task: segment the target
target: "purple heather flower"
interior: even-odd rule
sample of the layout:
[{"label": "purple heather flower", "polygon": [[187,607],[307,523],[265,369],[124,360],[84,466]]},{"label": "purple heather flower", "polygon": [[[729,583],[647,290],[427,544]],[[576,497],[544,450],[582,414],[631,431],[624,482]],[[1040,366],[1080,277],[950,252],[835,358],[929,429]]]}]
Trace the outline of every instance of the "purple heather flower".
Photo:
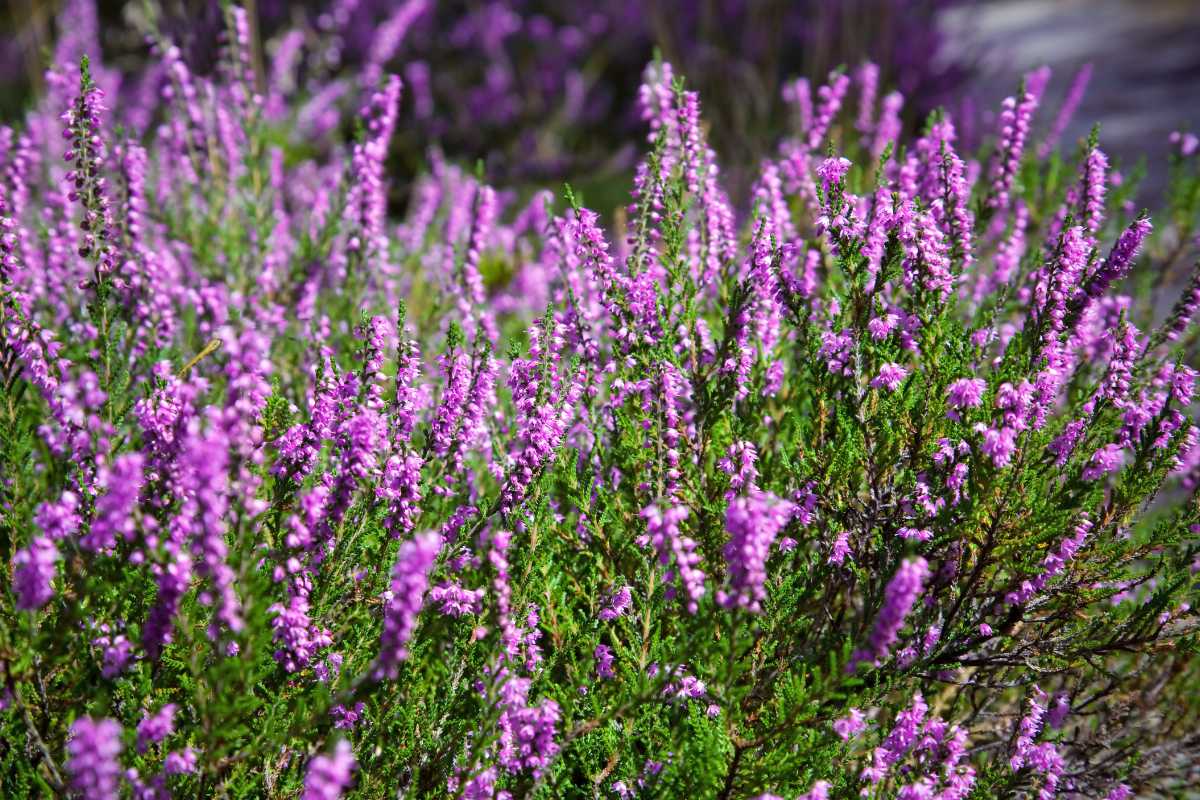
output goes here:
[{"label": "purple heather flower", "polygon": [[885,340],[899,324],[899,316],[891,312],[886,312],[868,321],[867,326],[868,331],[872,338],[878,341]]},{"label": "purple heather flower", "polygon": [[796,108],[797,126],[800,133],[808,133],[811,128],[813,119],[813,111],[811,86],[807,78],[799,78],[791,82],[784,84],[781,90],[781,95],[784,102]]},{"label": "purple heather flower", "polygon": [[65,768],[70,775],[70,786],[83,797],[89,800],[118,800],[121,772],[118,757],[122,749],[121,738],[122,728],[116,721],[111,719],[95,720],[89,717],[79,717],[72,726],[67,746],[68,758]]},{"label": "purple heather flower", "polygon": [[626,611],[630,608],[632,603],[631,590],[629,586],[625,585],[613,593],[598,614],[598,618],[602,621],[611,621],[624,615]]},{"label": "purple heather flower", "polygon": [[816,171],[821,183],[823,192],[828,195],[830,187],[842,183],[852,164],[849,160],[843,157],[830,157],[823,160],[823,161]]},{"label": "purple heather flower", "polygon": [[822,780],[818,780],[813,785],[810,791],[799,795],[795,800],[828,800],[830,791],[832,787],[829,782]]},{"label": "purple heather flower", "polygon": [[144,716],[137,726],[137,748],[139,753],[144,753],[151,744],[159,743],[174,732],[174,717],[177,711],[177,706],[171,702],[161,707],[158,712]]},{"label": "purple heather flower", "polygon": [[902,130],[900,112],[904,104],[904,96],[898,92],[891,92],[882,99],[880,115],[875,127],[875,132],[871,147],[871,155],[873,159],[878,160],[888,145],[897,142]]},{"label": "purple heather flower", "polygon": [[914,694],[911,706],[898,713],[893,728],[881,745],[875,748],[872,754],[872,764],[862,770],[861,779],[875,785],[884,780],[893,765],[903,758],[916,743],[921,732],[928,712],[928,707],[921,693]]},{"label": "purple heather flower", "polygon": [[872,62],[864,62],[855,73],[855,80],[859,87],[859,104],[856,125],[857,130],[865,136],[869,135],[874,129],[874,109],[879,83],[880,68]]},{"label": "purple heather flower", "polygon": [[162,768],[165,775],[193,774],[197,771],[198,753],[190,746],[178,751],[170,751],[164,758]]},{"label": "purple heather flower", "polygon": [[897,640],[906,618],[924,589],[924,585],[930,574],[929,566],[923,558],[918,557],[903,562],[886,587],[883,605],[879,612],[865,648],[856,651],[849,664],[850,672],[860,661],[869,660],[879,664],[888,657],[891,647]]},{"label": "purple heather flower", "polygon": [[1049,710],[1047,716],[1047,722],[1052,729],[1057,730],[1062,728],[1071,710],[1069,698],[1065,693],[1059,693],[1055,699],[1055,703]]},{"label": "purple heather flower", "polygon": [[895,391],[908,375],[908,370],[899,364],[893,363],[885,363],[880,368],[878,375],[870,381],[870,386],[877,389],[885,389],[890,392]]},{"label": "purple heather flower", "polygon": [[738,497],[730,501],[726,512],[725,525],[730,538],[724,549],[728,570],[727,587],[718,591],[716,598],[718,604],[727,609],[742,607],[754,613],[762,613],[761,602],[766,598],[765,583],[767,578],[766,565],[772,544],[780,531],[787,525],[793,510],[792,504],[766,492],[753,492],[748,496]]},{"label": "purple heather flower", "polygon": [[467,590],[456,582],[445,582],[431,589],[429,593],[430,603],[437,605],[441,613],[448,616],[459,617],[469,614],[481,614],[484,589]]},{"label": "purple heather flower", "polygon": [[104,678],[112,679],[124,672],[132,658],[133,644],[122,634],[115,635],[105,635],[94,640],[93,644],[101,647],[103,651],[101,673]]},{"label": "purple heather flower", "polygon": [[1083,480],[1094,481],[1107,474],[1117,471],[1122,467],[1124,453],[1120,445],[1113,443],[1109,443],[1096,450],[1082,473]]},{"label": "purple heather flower", "polygon": [[1072,534],[1061,542],[1057,550],[1046,555],[1042,562],[1042,571],[1032,579],[1023,581],[1019,589],[1006,594],[1005,601],[1010,606],[1028,602],[1033,596],[1042,591],[1051,580],[1062,572],[1067,562],[1073,559],[1083,545],[1094,524],[1085,515],[1076,526]]},{"label": "purple heather flower", "polygon": [[839,565],[843,564],[846,556],[850,554],[849,539],[849,530],[842,530],[835,538],[830,554],[828,558],[828,563]]},{"label": "purple heather flower", "polygon": [[559,746],[555,739],[556,727],[560,717],[560,708],[554,700],[545,699],[536,705],[530,705],[529,699],[530,679],[508,675],[500,688],[500,699],[502,710],[499,722],[500,733],[498,759],[500,764],[509,772],[530,771],[534,778],[540,777],[559,751]]},{"label": "purple heather flower", "polygon": [[849,76],[840,72],[834,72],[829,75],[828,84],[819,87],[817,94],[817,105],[811,128],[808,131],[808,146],[810,150],[815,151],[820,147],[833,121],[840,110],[851,81]]},{"label": "purple heather flower", "polygon": [[302,800],[339,800],[346,789],[351,785],[353,772],[356,766],[350,743],[345,740],[339,740],[332,755],[316,755],[309,763],[305,777]]},{"label": "purple heather flower", "polygon": [[1022,768],[1034,747],[1034,742],[1041,731],[1046,711],[1045,702],[1045,693],[1035,685],[1029,699],[1029,711],[1021,720],[1018,727],[1018,734],[1010,761],[1010,766],[1013,772]]},{"label": "purple heather flower", "polygon": [[681,506],[668,507],[664,512],[654,503],[642,509],[641,516],[646,522],[647,532],[640,540],[650,545],[658,555],[660,564],[667,569],[666,580],[673,585],[676,575],[683,587],[689,613],[696,613],[699,601],[705,592],[704,581],[705,575],[698,567],[700,560],[694,541],[680,532],[679,524],[688,517],[688,508]]},{"label": "purple heather flower", "polygon": [[380,675],[393,678],[397,675],[400,663],[408,658],[407,644],[415,629],[418,615],[424,603],[429,574],[435,563],[442,544],[440,536],[434,532],[425,532],[402,544],[393,569],[390,595],[385,610],[379,662]]},{"label": "purple heather flower", "polygon": [[334,720],[334,727],[343,730],[353,730],[361,719],[364,711],[364,703],[360,701],[355,704],[353,708],[348,709],[343,705],[339,704],[334,706],[330,711],[331,716]]},{"label": "purple heather flower", "polygon": [[836,734],[844,741],[848,741],[864,731],[867,727],[865,715],[860,709],[855,708],[851,708],[847,716],[834,721],[833,728]]},{"label": "purple heather flower", "polygon": [[947,404],[954,409],[962,409],[978,407],[982,402],[982,397],[987,385],[985,380],[977,378],[962,378],[954,381],[947,387]]},{"label": "purple heather flower", "polygon": [[602,679],[611,679],[615,677],[613,666],[614,657],[612,649],[608,646],[603,644],[599,644],[595,647],[594,654],[596,662],[596,669],[598,677]]},{"label": "purple heather flower", "polygon": [[981,451],[992,459],[993,464],[998,468],[1006,467],[1011,463],[1011,459],[1016,450],[1016,437],[1018,432],[1013,428],[1006,427],[996,428],[992,427],[983,431],[983,440],[980,446]]},{"label": "purple heather flower", "polygon": [[16,600],[16,609],[35,611],[47,604],[54,595],[52,583],[56,573],[56,566],[60,556],[54,541],[48,536],[39,534],[35,536],[27,547],[19,550],[14,554],[12,565],[13,570],[12,585]]},{"label": "purple heather flower", "polygon": [[110,467],[100,470],[98,484],[106,492],[96,500],[94,518],[89,531],[80,540],[80,547],[91,552],[112,552],[119,537],[129,540],[134,532],[134,523],[131,514],[136,505],[143,478],[143,457],[141,453],[131,452],[119,456]]},{"label": "purple heather flower", "polygon": [[1086,295],[1093,300],[1105,294],[1111,285],[1124,277],[1131,267],[1139,249],[1152,230],[1152,225],[1147,217],[1139,217],[1120,234],[1109,255],[1096,269],[1086,284]]},{"label": "purple heather flower", "polygon": [[987,204],[993,209],[1006,210],[1010,204],[1010,191],[1022,157],[1032,118],[1039,101],[1034,93],[1026,91],[1019,101],[1013,97],[1006,98],[1003,102],[997,148],[990,171],[991,185]]}]

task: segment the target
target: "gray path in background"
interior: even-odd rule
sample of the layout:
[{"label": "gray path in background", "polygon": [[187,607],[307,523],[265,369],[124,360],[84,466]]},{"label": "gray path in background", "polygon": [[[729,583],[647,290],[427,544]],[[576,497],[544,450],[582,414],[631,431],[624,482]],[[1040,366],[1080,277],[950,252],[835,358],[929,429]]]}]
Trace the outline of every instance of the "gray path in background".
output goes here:
[{"label": "gray path in background", "polygon": [[[1175,129],[1189,129],[1200,134],[1200,0],[993,0],[953,11],[945,16],[951,55],[977,61],[980,68],[970,87],[987,108],[995,108],[1004,96],[1014,93],[1021,73],[1045,64],[1054,70],[1046,97],[1051,113],[1039,112],[1038,131],[1047,128],[1078,67],[1091,61],[1094,70],[1089,89],[1062,142],[1068,146],[1087,134],[1093,122],[1101,123],[1101,147],[1128,170],[1144,154],[1148,173],[1142,200],[1150,204],[1160,199],[1166,173],[1167,136]],[[984,120],[986,132],[994,125]]]}]

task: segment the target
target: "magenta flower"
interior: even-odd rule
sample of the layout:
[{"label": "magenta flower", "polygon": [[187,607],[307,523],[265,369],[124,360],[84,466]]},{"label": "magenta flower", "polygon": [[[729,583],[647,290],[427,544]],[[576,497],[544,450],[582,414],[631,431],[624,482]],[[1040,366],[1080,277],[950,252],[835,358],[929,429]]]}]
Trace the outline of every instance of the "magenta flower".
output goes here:
[{"label": "magenta flower", "polygon": [[415,629],[418,615],[423,606],[430,573],[441,549],[441,538],[436,532],[425,532],[402,544],[393,569],[391,587],[384,614],[384,622],[378,667],[380,675],[393,678],[397,675],[400,663],[408,658],[407,643],[411,638]]},{"label": "magenta flower", "polygon": [[793,510],[792,504],[766,492],[755,492],[747,496],[735,498],[730,502],[726,512],[725,526],[730,538],[723,551],[728,565],[728,579],[726,587],[716,592],[717,603],[725,608],[742,607],[753,613],[762,613],[761,603],[766,597],[765,583],[767,578],[766,565],[772,544],[780,531],[787,525]]},{"label": "magenta flower", "polygon": [[161,742],[174,731],[174,718],[178,707],[172,703],[167,703],[160,708],[158,712],[146,715],[137,726],[137,748],[140,753],[144,753],[150,745]]},{"label": "magenta flower", "polygon": [[929,566],[923,558],[919,557],[902,563],[885,588],[883,605],[879,612],[865,647],[855,652],[847,668],[852,671],[859,662],[869,660],[877,664],[886,660],[908,615],[919,597],[930,574]]},{"label": "magenta flower", "polygon": [[122,749],[121,738],[122,728],[116,721],[111,719],[96,720],[89,717],[81,717],[73,723],[67,747],[68,757],[66,766],[72,788],[87,800],[116,800],[119,795],[119,784],[121,773],[118,757]]},{"label": "magenta flower", "polygon": [[947,404],[955,409],[975,408],[981,405],[983,393],[986,389],[986,383],[983,379],[975,378],[962,378],[954,381],[947,387]]},{"label": "magenta flower", "polygon": [[870,386],[877,389],[884,389],[891,392],[896,390],[908,375],[908,370],[899,364],[893,363],[886,363],[880,367],[878,375],[870,381]]},{"label": "magenta flower", "polygon": [[339,800],[346,789],[351,785],[353,772],[356,766],[350,743],[343,739],[339,741],[332,755],[317,755],[309,763],[305,777],[302,800]]}]

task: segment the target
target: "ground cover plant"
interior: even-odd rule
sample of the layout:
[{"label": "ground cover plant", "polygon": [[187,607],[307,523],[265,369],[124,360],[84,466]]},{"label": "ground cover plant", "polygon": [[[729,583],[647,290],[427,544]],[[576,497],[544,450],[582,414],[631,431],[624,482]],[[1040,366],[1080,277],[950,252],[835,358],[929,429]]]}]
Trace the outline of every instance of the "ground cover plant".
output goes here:
[{"label": "ground cover plant", "polygon": [[1170,191],[1153,214],[1135,206],[1136,175],[1107,163],[1101,131],[1082,142],[1058,141],[1079,97],[1045,108],[1049,72],[1026,74],[978,153],[959,148],[952,114],[937,111],[911,134],[900,123],[904,100],[869,62],[780,87],[792,126],[743,198],[727,195],[698,94],[663,58],[647,64],[637,102],[644,125],[627,205],[608,215],[569,185],[522,193],[488,182],[485,170],[433,150],[401,217],[388,204],[388,151],[406,95],[405,81],[372,61],[339,78],[354,99],[354,124],[313,126],[313,97],[254,65],[248,13],[229,5],[216,66],[197,73],[167,35],[148,29],[152,78],[130,95],[110,87],[128,79],[68,35],[59,41],[38,104],[0,131],[0,575],[0,790],[8,797],[600,797],[971,798],[1184,796],[1197,780],[1197,589],[1200,465],[1194,410],[1200,185],[1195,135],[1175,135]]}]

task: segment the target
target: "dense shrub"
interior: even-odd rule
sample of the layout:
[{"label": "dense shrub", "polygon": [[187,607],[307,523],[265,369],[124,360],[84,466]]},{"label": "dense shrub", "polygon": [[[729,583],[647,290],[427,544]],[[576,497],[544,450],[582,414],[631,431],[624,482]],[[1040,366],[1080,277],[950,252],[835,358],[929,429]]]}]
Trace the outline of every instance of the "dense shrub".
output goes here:
[{"label": "dense shrub", "polygon": [[217,72],[202,79],[162,40],[161,99],[107,109],[102,65],[59,61],[22,126],[0,130],[2,518],[0,551],[11,588],[0,600],[0,782],[6,795],[360,797],[1109,797],[1181,793],[1193,782],[1197,750],[1195,581],[1200,455],[1192,422],[1200,267],[1173,308],[1159,302],[1192,257],[1200,197],[1193,136],[1177,136],[1171,193],[1153,223],[1130,203],[1135,184],[1110,168],[1096,136],[1060,154],[1054,110],[1034,124],[1048,73],[1033,72],[1002,108],[994,138],[977,158],[958,152],[952,118],[935,113],[916,139],[899,134],[900,103],[869,65],[783,88],[795,125],[742,203],[727,197],[696,94],[662,60],[648,65],[637,101],[649,133],[628,205],[607,223],[568,187],[520,197],[439,156],[430,161],[402,223],[388,216],[386,159],[403,91],[399,77],[380,74],[353,86],[362,106],[353,138],[302,127],[303,107],[255,93],[246,15],[234,6]]}]

